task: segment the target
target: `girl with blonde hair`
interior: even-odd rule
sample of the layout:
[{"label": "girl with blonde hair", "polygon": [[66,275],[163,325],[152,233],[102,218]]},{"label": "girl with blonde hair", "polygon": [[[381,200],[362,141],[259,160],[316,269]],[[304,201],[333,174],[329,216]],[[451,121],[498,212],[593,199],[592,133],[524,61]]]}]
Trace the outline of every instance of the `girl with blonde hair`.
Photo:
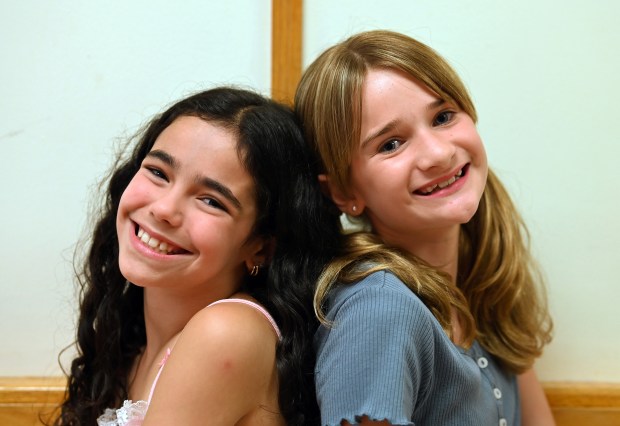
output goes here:
[{"label": "girl with blonde hair", "polygon": [[552,425],[554,421],[532,365],[550,339],[552,328],[539,273],[529,253],[527,230],[505,188],[488,166],[485,151],[476,127],[476,110],[462,81],[442,57],[425,45],[405,35],[388,31],[372,31],[358,34],[326,50],[305,71],[296,94],[296,111],[303,123],[306,139],[320,155],[324,169],[320,179],[338,208],[363,229],[347,235],[345,253],[331,264],[321,276],[315,296],[315,311],[323,324],[315,336],[316,361],[315,380],[323,425],[355,424],[442,425]]}]

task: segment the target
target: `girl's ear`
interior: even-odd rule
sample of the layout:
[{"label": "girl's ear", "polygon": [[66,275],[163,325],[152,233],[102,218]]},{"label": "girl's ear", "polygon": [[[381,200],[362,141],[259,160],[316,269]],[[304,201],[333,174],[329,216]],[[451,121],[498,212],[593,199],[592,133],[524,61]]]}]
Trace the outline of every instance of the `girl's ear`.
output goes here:
[{"label": "girl's ear", "polygon": [[358,216],[363,212],[365,205],[359,196],[350,196],[346,194],[332,182],[328,175],[324,174],[320,174],[318,177],[320,185],[324,193],[328,195],[340,210],[342,212],[351,216]]},{"label": "girl's ear", "polygon": [[256,237],[250,244],[249,253],[245,261],[246,267],[248,272],[251,273],[256,267],[260,268],[267,264],[267,262],[271,259],[275,247],[273,237]]}]

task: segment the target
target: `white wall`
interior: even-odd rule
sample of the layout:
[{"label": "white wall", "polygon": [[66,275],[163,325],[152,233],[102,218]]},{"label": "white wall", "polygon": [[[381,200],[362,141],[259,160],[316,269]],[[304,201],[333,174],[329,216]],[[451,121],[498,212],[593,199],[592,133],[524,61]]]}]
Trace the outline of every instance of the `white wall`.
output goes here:
[{"label": "white wall", "polygon": [[529,225],[533,241],[533,250],[546,272],[552,313],[555,320],[555,339],[537,365],[539,376],[545,380],[620,381],[620,280],[616,269],[620,262],[620,220],[617,215],[620,205],[620,139],[617,127],[620,115],[620,32],[618,25],[620,2],[613,0],[574,1],[540,0],[505,1],[385,0],[378,2],[307,0],[304,7],[304,67],[326,48],[358,31],[383,28],[404,32],[432,46],[450,61],[470,89],[479,113],[479,129],[485,141],[490,163],[508,186]]},{"label": "white wall", "polygon": [[72,342],[75,304],[71,262],[75,243],[81,235],[92,190],[112,159],[115,141],[133,133],[143,123],[170,103],[191,92],[221,84],[236,84],[254,88],[266,94],[270,91],[271,5],[270,0],[184,1],[96,1],[60,0],[52,2],[22,0],[4,3],[0,8],[0,181],[2,185],[0,200],[1,245],[0,254],[0,376],[60,374],[56,358],[60,349]]},{"label": "white wall", "polygon": [[[73,338],[74,292],[71,263],[74,246],[84,226],[91,189],[108,166],[116,140],[134,132],[136,128],[164,106],[194,90],[227,83],[247,85],[268,94],[270,75],[270,0],[239,0],[220,2],[119,1],[97,2],[20,0],[0,7],[0,182],[4,183],[0,198],[0,340],[0,376],[59,374],[56,355]],[[573,380],[620,381],[620,313],[620,281],[612,268],[620,262],[620,220],[616,217],[620,189],[616,161],[620,156],[620,141],[615,126],[619,116],[620,32],[617,28],[620,4],[613,0],[573,1],[523,0],[519,2],[386,0],[379,2],[344,0],[305,0],[304,61],[306,65],[323,49],[356,31],[386,27],[420,38],[448,58],[469,86],[480,113],[480,131],[485,140],[491,164],[509,186],[532,231],[534,249],[548,276],[552,312],[556,322],[555,339],[537,367],[544,380]]]}]

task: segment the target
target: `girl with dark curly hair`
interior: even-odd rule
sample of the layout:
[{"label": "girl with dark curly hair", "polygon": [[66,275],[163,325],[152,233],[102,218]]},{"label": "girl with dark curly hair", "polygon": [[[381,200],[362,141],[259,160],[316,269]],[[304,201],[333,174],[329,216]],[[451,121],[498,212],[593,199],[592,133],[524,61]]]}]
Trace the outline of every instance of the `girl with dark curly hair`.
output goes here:
[{"label": "girl with dark curly hair", "polygon": [[290,109],[249,91],[232,88],[218,88],[201,92],[177,102],[148,124],[130,155],[119,159],[108,180],[106,198],[95,224],[89,250],[78,275],[81,286],[76,357],[71,364],[67,394],[54,425],[173,425],[255,425],[312,424],[317,414],[312,372],[314,362],[311,338],[318,324],[311,309],[315,282],[337,246],[339,230],[338,214],[318,189],[318,166]]}]

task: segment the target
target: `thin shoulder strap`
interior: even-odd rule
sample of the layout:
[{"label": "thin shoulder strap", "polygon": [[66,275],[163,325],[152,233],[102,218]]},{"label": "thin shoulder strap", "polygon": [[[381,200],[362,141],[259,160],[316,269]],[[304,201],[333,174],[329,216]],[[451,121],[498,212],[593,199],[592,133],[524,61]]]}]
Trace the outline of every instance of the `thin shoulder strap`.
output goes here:
[{"label": "thin shoulder strap", "polygon": [[163,370],[165,364],[171,352],[171,348],[167,348],[164,356],[162,360],[159,365],[159,370],[152,384],[149,395],[147,403],[147,406],[150,405],[151,400],[157,383],[160,376]]},{"label": "thin shoulder strap", "polygon": [[254,302],[248,300],[237,298],[230,298],[228,299],[221,299],[217,301],[210,304],[209,306],[211,306],[222,303],[239,303],[244,304],[253,308],[260,312],[265,318],[269,321],[277,335],[279,340],[281,340],[281,333],[275,321],[268,312],[265,308]]}]

